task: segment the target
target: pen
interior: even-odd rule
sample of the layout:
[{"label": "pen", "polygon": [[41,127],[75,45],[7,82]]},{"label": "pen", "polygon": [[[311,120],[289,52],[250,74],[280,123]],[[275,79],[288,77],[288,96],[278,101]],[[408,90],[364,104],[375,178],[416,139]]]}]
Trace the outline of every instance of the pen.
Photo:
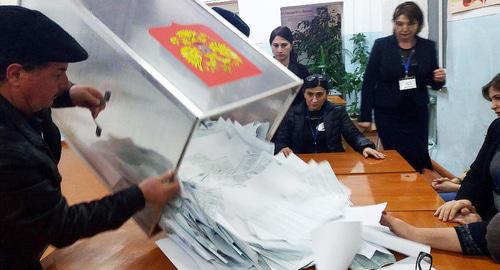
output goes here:
[{"label": "pen", "polygon": [[[95,133],[97,137],[100,137],[102,133],[102,129],[97,123],[95,118],[93,119],[96,126],[96,131]],[[104,101],[105,103],[109,101],[110,100],[111,92],[109,91],[105,91],[104,97]]]}]

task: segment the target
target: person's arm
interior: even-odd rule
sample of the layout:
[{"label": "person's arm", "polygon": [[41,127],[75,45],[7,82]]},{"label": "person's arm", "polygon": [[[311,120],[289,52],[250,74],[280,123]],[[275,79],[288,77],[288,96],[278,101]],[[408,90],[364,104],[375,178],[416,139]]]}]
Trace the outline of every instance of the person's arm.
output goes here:
[{"label": "person's arm", "polygon": [[[293,115],[292,110],[291,108],[284,118],[278,129],[276,134],[275,145],[275,154],[279,153],[282,149],[286,149],[286,148],[290,149],[290,153],[292,150],[291,149],[291,142],[293,134],[292,135],[293,125]],[[284,153],[286,157],[289,153]]]},{"label": "person's arm", "polygon": [[352,121],[349,117],[345,108],[345,106],[341,106],[335,105],[334,111],[335,117],[339,117],[340,121],[339,120],[341,133],[344,138],[351,147],[356,151],[363,154],[363,150],[368,147],[374,149],[376,148],[374,143],[364,136],[355,126]]},{"label": "person's arm", "polygon": [[70,83],[67,90],[65,91],[55,99],[52,107],[56,108],[77,106],[87,108],[91,111],[93,117],[96,118],[99,113],[105,108],[105,102],[103,94],[98,90],[92,87]]},{"label": "person's arm", "polygon": [[360,123],[372,122],[372,112],[375,94],[375,89],[379,75],[380,61],[382,52],[381,47],[380,40],[376,40],[371,51],[366,69],[364,75],[362,87],[361,98],[361,108],[359,120]]},{"label": "person's arm", "polygon": [[462,248],[457,233],[454,228],[418,228],[388,214],[382,215],[381,224],[387,226],[393,233],[402,238],[414,241],[428,245],[433,248],[456,252],[462,252]]},{"label": "person's arm", "polygon": [[[69,206],[61,193],[59,174],[41,171],[39,164],[31,160],[32,156],[24,153],[31,150],[22,148],[18,145],[12,143],[2,149],[12,148],[0,157],[0,195],[0,214],[2,222],[0,233],[7,243],[16,243],[21,246],[26,244],[26,240],[49,243],[57,247],[66,246],[81,238],[91,236],[104,231],[117,228],[135,213],[143,208],[146,202],[159,203],[159,198],[167,200],[175,196],[179,188],[177,182],[159,185],[164,178],[171,178],[171,174],[146,180],[138,186],[131,187],[98,200]],[[10,234],[3,235],[3,228]],[[49,170],[43,167],[44,171]]]}]

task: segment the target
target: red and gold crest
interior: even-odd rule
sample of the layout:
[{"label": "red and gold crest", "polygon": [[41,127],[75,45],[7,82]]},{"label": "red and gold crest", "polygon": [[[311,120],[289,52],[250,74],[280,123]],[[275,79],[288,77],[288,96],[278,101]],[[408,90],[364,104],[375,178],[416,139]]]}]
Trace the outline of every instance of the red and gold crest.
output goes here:
[{"label": "red and gold crest", "polygon": [[157,40],[180,61],[184,64],[210,87],[215,86],[255,75],[261,74],[261,71],[252,63],[228,44],[219,36],[208,27],[201,25],[179,25],[174,23],[171,26],[150,28],[149,33]]}]

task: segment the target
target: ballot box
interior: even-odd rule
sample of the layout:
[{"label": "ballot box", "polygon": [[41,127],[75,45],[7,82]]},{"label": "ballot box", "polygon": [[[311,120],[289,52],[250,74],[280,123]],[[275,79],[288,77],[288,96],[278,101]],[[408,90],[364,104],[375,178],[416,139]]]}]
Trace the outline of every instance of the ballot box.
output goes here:
[{"label": "ballot box", "polygon": [[[83,62],[70,64],[68,71],[70,80],[74,83],[92,86],[107,94],[108,99],[105,110],[94,120],[88,110],[81,108],[65,108],[52,110],[53,117],[68,142],[107,184],[113,192],[128,186],[139,183],[145,178],[158,175],[168,169],[178,168],[193,136],[203,127],[220,118],[236,121],[242,125],[257,122],[268,124],[267,139],[272,137],[302,83],[300,79],[258,48],[246,37],[211,9],[198,1],[186,0],[53,0],[49,1],[23,0],[20,5],[39,10],[55,21],[73,36],[89,52],[89,59]],[[151,232],[158,222],[159,212],[148,206],[134,217],[145,232]]]}]

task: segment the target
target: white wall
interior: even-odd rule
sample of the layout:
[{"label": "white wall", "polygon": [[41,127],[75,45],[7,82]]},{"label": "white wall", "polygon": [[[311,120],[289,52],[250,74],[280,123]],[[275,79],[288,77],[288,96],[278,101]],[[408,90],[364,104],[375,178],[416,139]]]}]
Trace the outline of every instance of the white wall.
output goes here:
[{"label": "white wall", "polygon": [[15,5],[17,4],[17,0],[0,0],[0,5]]},{"label": "white wall", "polygon": [[[448,92],[438,94],[437,104],[438,108],[438,150],[435,157],[436,161],[455,174],[458,174],[468,168],[476,156],[483,141],[489,124],[496,117],[490,109],[490,103],[481,96],[481,87],[485,84],[496,74],[500,72],[500,6],[493,6],[469,13],[469,15],[474,13],[495,14],[480,17],[450,21],[448,25],[447,56]],[[459,16],[466,16],[465,12]]]},{"label": "white wall", "polygon": [[[401,0],[350,0],[346,1],[340,0],[283,0],[277,1],[255,0],[238,0],[238,4],[241,18],[251,27],[251,34],[250,39],[259,44],[263,43],[267,44],[270,32],[281,23],[280,7],[307,5],[311,4],[326,3],[343,2],[344,7],[343,14],[343,34],[348,35],[360,32],[381,32],[389,35],[392,31],[392,23],[391,21],[392,13],[396,5],[405,1]],[[414,0],[426,13],[427,7],[427,0]],[[422,33],[426,36],[426,28]]]}]

